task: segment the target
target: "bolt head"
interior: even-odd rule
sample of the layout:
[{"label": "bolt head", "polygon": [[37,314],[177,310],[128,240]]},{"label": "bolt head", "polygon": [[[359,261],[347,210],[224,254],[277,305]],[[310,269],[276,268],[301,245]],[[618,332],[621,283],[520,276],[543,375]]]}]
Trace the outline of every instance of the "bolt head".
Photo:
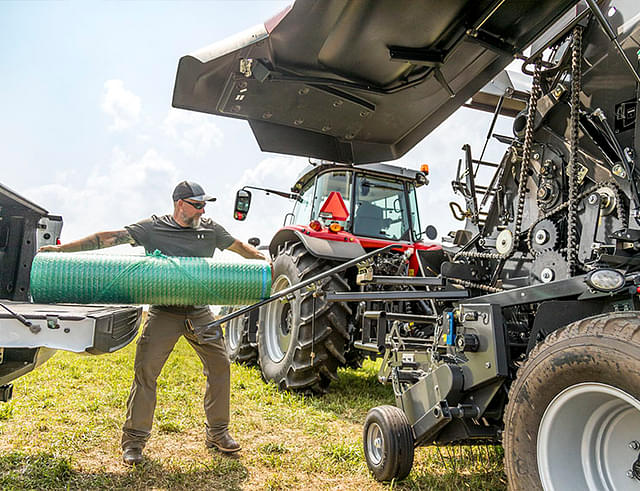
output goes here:
[{"label": "bolt head", "polygon": [[545,283],[551,282],[554,278],[554,272],[549,268],[544,268],[540,275],[540,279]]},{"label": "bolt head", "polygon": [[635,450],[640,450],[640,442],[639,442],[636,440],[630,442],[629,445],[628,445],[630,449]]},{"label": "bolt head", "polygon": [[629,478],[634,478],[634,475],[632,470],[628,470],[626,473],[626,476]]},{"label": "bolt head", "polygon": [[547,231],[543,229],[536,231],[536,233],[534,239],[536,243],[536,244],[541,245],[545,244],[549,239],[549,235]]}]

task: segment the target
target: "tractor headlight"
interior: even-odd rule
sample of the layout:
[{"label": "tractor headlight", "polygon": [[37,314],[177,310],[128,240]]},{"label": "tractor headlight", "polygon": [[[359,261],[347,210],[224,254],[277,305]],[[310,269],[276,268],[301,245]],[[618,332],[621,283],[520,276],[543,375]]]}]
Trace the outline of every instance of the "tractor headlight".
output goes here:
[{"label": "tractor headlight", "polygon": [[587,274],[585,281],[592,289],[602,292],[612,292],[617,290],[624,286],[625,282],[625,278],[623,274],[616,270],[610,269],[596,269]]}]

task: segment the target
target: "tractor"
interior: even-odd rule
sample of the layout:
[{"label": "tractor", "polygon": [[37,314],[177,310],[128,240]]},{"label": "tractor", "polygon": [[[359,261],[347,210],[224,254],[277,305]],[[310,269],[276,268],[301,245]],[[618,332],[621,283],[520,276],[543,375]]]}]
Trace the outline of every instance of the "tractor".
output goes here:
[{"label": "tractor", "polygon": [[[430,260],[424,257],[441,254],[440,246],[425,243],[424,238],[435,238],[434,227],[421,228],[416,192],[428,183],[426,165],[419,171],[383,164],[369,164],[359,166],[322,162],[308,166],[288,193],[265,189],[261,190],[295,200],[293,211],[287,215],[287,224],[274,235],[268,247],[273,263],[273,292],[278,292],[324,272],[346,261],[391,244],[399,244],[391,252],[372,258],[375,275],[423,277]],[[281,389],[309,389],[322,393],[336,377],[337,367],[359,366],[365,355],[376,356],[378,344],[372,344],[371,320],[363,317],[363,313],[372,309],[372,302],[330,302],[318,291],[351,292],[374,288],[359,280],[357,267],[342,273],[336,273],[315,284],[317,290],[307,289],[231,320],[226,327],[227,347],[231,360],[246,363],[259,362],[264,379],[274,381]],[[386,308],[397,313],[428,315],[432,309],[424,302],[393,302]],[[237,193],[234,217],[244,221],[249,211],[252,187],[245,187]],[[385,289],[410,290],[411,286],[396,284]]]}]

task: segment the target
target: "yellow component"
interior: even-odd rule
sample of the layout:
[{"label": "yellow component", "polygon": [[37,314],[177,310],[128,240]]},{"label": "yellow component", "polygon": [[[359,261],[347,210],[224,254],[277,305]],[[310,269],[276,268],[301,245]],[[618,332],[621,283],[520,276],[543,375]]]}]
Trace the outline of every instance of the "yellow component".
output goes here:
[{"label": "yellow component", "polygon": [[429,173],[429,165],[427,164],[422,164],[420,168],[420,171],[428,175]]},{"label": "yellow component", "polygon": [[408,272],[408,276],[415,276],[416,274],[415,275],[415,270],[413,269],[409,269]]},{"label": "yellow component", "polygon": [[329,230],[332,232],[337,233],[341,231],[342,230],[342,226],[338,223],[336,222],[332,222],[329,226]]}]

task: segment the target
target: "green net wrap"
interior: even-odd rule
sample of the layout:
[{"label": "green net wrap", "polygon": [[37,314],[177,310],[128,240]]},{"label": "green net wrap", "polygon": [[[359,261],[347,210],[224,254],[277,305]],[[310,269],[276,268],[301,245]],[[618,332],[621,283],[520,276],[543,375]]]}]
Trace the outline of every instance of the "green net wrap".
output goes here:
[{"label": "green net wrap", "polygon": [[255,261],[243,263],[217,262],[210,258],[190,257],[167,257],[157,251],[153,254],[145,256],[75,253],[40,253],[35,256],[31,272],[31,294],[35,302],[42,303],[197,305],[238,305],[254,303],[269,296],[271,287],[271,271],[268,263]]}]

